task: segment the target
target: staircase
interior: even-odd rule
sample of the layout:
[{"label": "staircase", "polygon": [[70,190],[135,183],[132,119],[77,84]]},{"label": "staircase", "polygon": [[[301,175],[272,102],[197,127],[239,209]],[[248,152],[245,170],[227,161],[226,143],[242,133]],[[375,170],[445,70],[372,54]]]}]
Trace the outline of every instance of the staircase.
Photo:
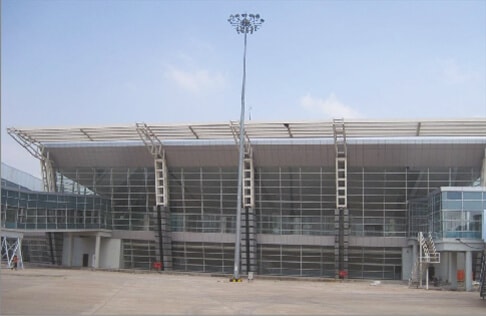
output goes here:
[{"label": "staircase", "polygon": [[54,265],[62,265],[62,260],[63,238],[63,233],[55,232],[47,232],[46,235],[48,246],[49,253],[50,263]]},{"label": "staircase", "polygon": [[424,245],[423,247],[425,253],[425,249],[427,249],[428,253],[428,262],[431,263],[440,263],[440,253],[437,252],[431,233],[429,231],[427,238],[423,237],[423,233],[422,235]]},{"label": "staircase", "polygon": [[421,271],[423,271],[420,266],[420,262],[418,261],[417,260],[414,264],[411,274],[411,276],[409,279],[409,284],[408,282],[409,287],[413,287],[418,288],[420,285],[420,280],[421,276],[420,275]]},{"label": "staircase", "polygon": [[423,283],[424,272],[426,272],[425,280],[427,289],[428,289],[428,268],[430,264],[435,263],[440,263],[440,255],[437,251],[431,234],[429,233],[427,237],[424,236],[422,232],[418,232],[418,240],[420,247],[420,253],[418,258],[413,267],[409,281],[409,287],[416,286],[416,288],[421,287]]}]

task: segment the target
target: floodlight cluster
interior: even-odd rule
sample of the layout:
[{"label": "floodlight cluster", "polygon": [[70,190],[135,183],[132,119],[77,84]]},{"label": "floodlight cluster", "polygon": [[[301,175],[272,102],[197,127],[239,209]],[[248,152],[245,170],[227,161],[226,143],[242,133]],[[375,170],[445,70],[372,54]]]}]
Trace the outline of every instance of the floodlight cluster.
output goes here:
[{"label": "floodlight cluster", "polygon": [[264,21],[264,19],[260,18],[260,14],[249,14],[246,13],[242,14],[230,15],[228,21],[236,30],[238,34],[242,33],[245,34],[252,33],[257,31]]}]

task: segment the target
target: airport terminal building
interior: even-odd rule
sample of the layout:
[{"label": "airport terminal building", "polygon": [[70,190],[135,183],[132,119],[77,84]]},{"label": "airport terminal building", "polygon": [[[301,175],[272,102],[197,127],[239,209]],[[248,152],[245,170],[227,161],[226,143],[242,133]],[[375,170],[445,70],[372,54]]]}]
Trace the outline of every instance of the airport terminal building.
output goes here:
[{"label": "airport terminal building", "polygon": [[[464,271],[467,285],[474,277],[484,248],[483,231],[486,206],[486,118],[459,120],[336,120],[305,122],[245,122],[245,131],[241,228],[241,272],[263,275],[360,278],[384,280],[408,280],[425,253],[419,235],[440,259],[429,261],[434,277],[454,284],[461,277],[456,271]],[[36,191],[2,182],[2,239],[17,234],[22,237],[22,256],[24,261],[44,262],[67,266],[119,269],[157,269],[231,274],[233,270],[236,229],[239,143],[239,122],[213,124],[180,124],[168,125],[139,123],[126,126],[23,129],[8,128],[9,134],[41,162],[44,190]]]}]

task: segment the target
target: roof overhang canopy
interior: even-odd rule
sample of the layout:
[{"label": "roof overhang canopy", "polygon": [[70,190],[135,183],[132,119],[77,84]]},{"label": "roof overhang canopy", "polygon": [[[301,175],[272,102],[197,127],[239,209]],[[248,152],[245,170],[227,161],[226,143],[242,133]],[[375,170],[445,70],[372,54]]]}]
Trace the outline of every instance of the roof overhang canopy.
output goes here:
[{"label": "roof overhang canopy", "polygon": [[[461,120],[425,120],[421,121],[411,120],[345,120],[344,125],[347,138],[388,137],[467,137],[471,136],[486,137],[486,119],[465,119]],[[43,144],[62,142],[68,143],[87,142],[96,142],[141,141],[140,136],[137,130],[137,125],[130,126],[88,127],[42,128],[27,129],[19,128],[9,128],[7,132],[15,138],[22,138],[32,143]],[[245,123],[245,135],[250,141],[254,139],[317,138],[333,138],[333,121],[285,122],[256,122],[250,121]],[[203,124],[145,124],[154,136],[161,140],[213,140],[234,139],[239,133],[239,124],[233,120],[227,123]]]},{"label": "roof overhang canopy", "polygon": [[[164,145],[169,166],[206,166],[210,165],[225,166],[234,166],[237,161],[237,144],[239,133],[239,124],[232,121],[227,123],[207,124],[152,124],[138,123],[132,126],[44,128],[29,129],[9,128],[8,133],[37,158],[42,159],[49,153],[49,158],[58,168],[67,168],[97,166],[125,167],[153,165],[153,159],[148,150],[142,149],[145,145],[140,128],[144,128],[145,136],[153,137]],[[402,165],[427,165],[435,159],[435,164],[456,165],[476,165],[483,159],[486,140],[486,119],[465,119],[463,120],[431,120],[423,121],[401,120],[344,120],[344,127],[348,145],[350,166],[357,165],[363,166],[372,165],[385,166]],[[303,165],[325,165],[334,163],[334,121],[296,122],[256,122],[250,121],[245,123],[245,132],[247,140],[251,142],[254,149],[254,158],[256,165],[289,165],[298,161]],[[429,138],[436,139],[431,147],[423,142]],[[213,150],[216,143],[218,151]],[[452,139],[462,139],[456,142]],[[440,156],[440,163],[436,158]]]}]

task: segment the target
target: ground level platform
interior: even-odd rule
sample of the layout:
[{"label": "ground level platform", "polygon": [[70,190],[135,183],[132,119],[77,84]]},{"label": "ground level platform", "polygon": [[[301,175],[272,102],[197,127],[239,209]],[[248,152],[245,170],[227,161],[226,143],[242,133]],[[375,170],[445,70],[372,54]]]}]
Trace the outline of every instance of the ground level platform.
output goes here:
[{"label": "ground level platform", "polygon": [[315,282],[300,280],[255,277],[253,281],[244,280],[240,283],[231,283],[227,277],[218,276],[147,272],[143,273],[99,271],[85,269],[31,268],[27,266],[22,270],[10,270],[2,268],[0,276],[0,315],[7,315],[393,315],[484,315],[486,311],[486,300],[482,300],[477,292],[414,289],[401,282],[345,281],[319,280]]}]

